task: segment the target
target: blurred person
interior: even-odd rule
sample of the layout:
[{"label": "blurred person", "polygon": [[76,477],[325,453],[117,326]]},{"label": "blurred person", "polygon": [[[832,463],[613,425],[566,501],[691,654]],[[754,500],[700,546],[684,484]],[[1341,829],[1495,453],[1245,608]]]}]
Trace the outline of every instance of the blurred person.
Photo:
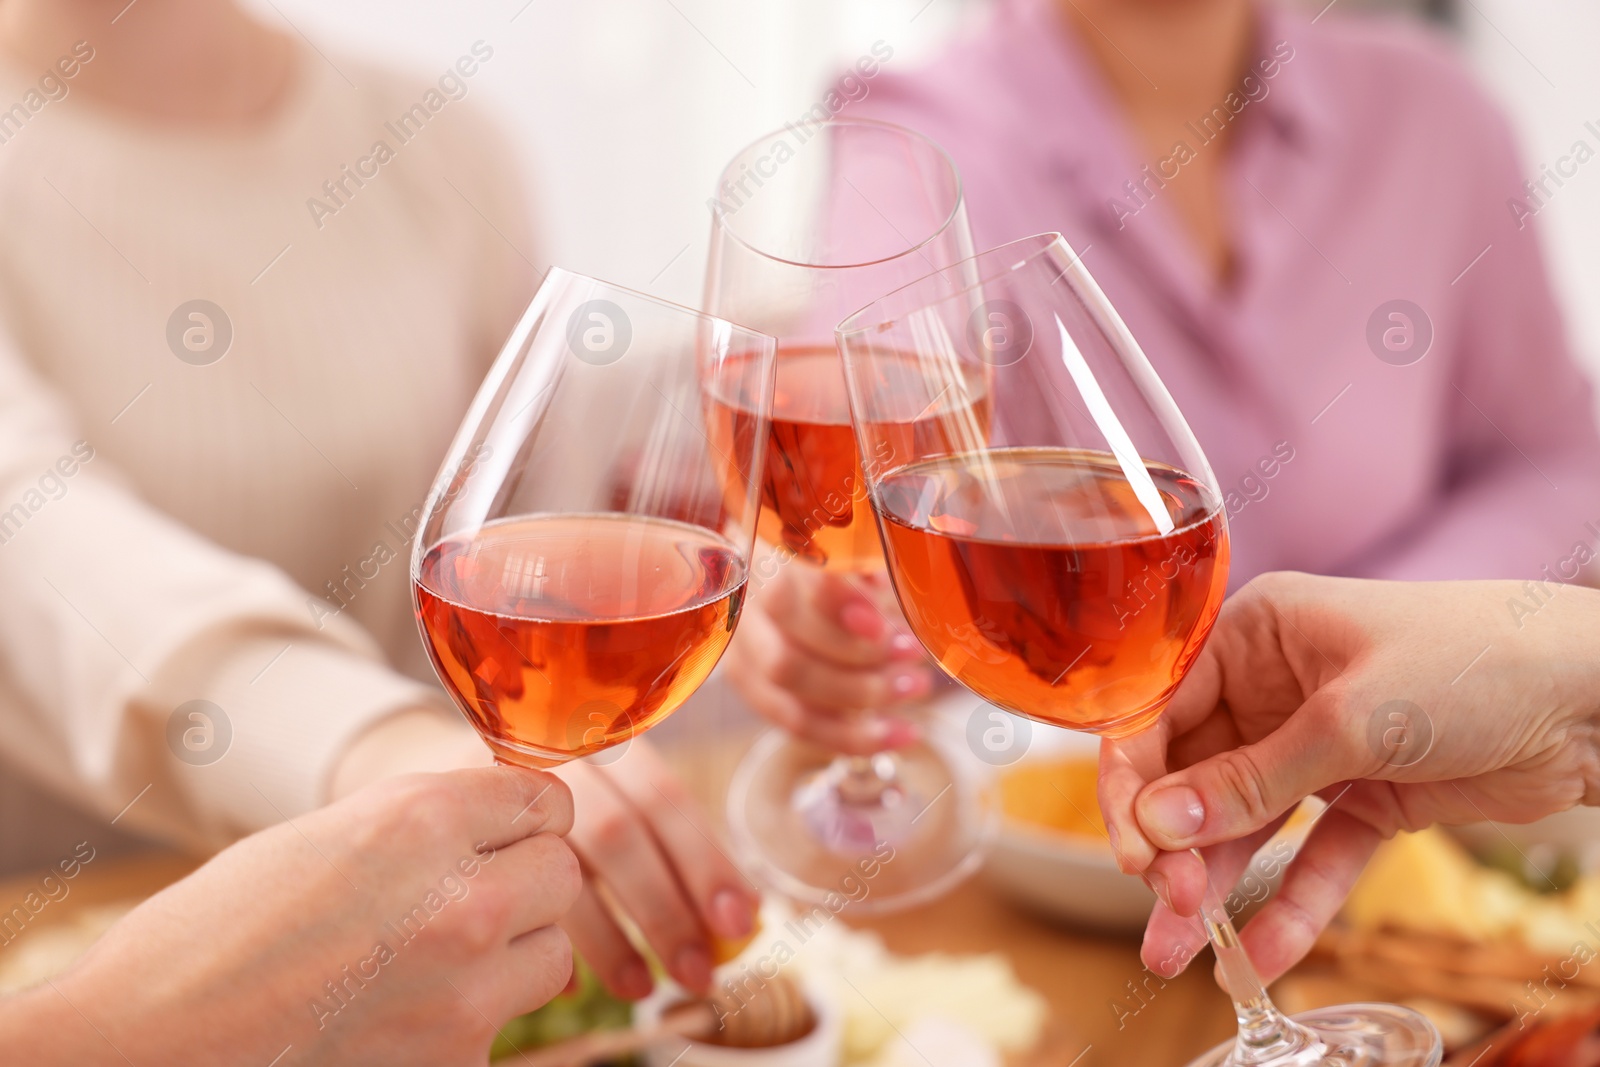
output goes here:
[{"label": "blurred person", "polygon": [[572,798],[560,782],[545,774],[504,767],[393,778],[309,815],[292,826],[283,823],[233,844],[194,873],[142,903],[110,928],[76,966],[34,989],[0,1000],[0,1045],[12,1063],[89,1065],[142,1063],[202,1067],[220,1063],[325,1064],[381,1063],[398,1067],[482,1067],[500,1025],[559,994],[572,975],[571,947],[556,922],[577,897],[581,880],[576,859],[560,838],[573,824]]},{"label": "blurred person", "polygon": [[[412,78],[315,47],[260,24],[235,3],[212,0],[0,0],[0,313],[18,344],[0,347],[0,580],[10,608],[0,619],[0,755],[49,790],[127,828],[210,849],[397,773],[488,763],[488,752],[433,682],[411,614],[408,562],[428,485],[472,394],[534,288],[533,244],[516,170],[471,97],[498,55],[490,41],[462,39],[456,59]],[[596,896],[603,881],[679,981],[702,990],[710,980],[712,935],[739,937],[752,927],[755,894],[715,847],[679,783],[642,743],[618,766],[564,768],[580,811],[571,841],[592,876],[574,913],[573,938],[613,992],[637,998],[650,990],[650,972]],[[48,820],[6,819],[45,837]]]},{"label": "blurred person", "polygon": [[[1255,852],[1303,798],[1316,795],[1329,802],[1288,867],[1277,892],[1240,933],[1264,980],[1273,981],[1303,956],[1336,913],[1377,844],[1398,831],[1485,821],[1527,823],[1578,805],[1600,806],[1600,591],[1538,583],[1486,582],[1392,583],[1276,573],[1259,577],[1226,602],[1215,631],[1157,727],[1137,737],[1102,745],[1100,798],[1120,867],[1146,875],[1159,896],[1142,949],[1147,965],[1166,977],[1178,972],[1204,940],[1193,921],[1204,887],[1205,869],[1184,849],[1203,848],[1214,884],[1232,886]],[[1531,585],[1538,598],[1538,610],[1524,617],[1507,608],[1529,600]]]},{"label": "blurred person", "polygon": [[[1575,578],[1577,549],[1600,555],[1600,451],[1589,383],[1574,363],[1547,275],[1509,126],[1444,42],[1403,21],[1332,13],[1314,20],[1278,3],[1230,0],[998,0],[993,17],[922,72],[879,72],[868,97],[845,112],[916,128],[947,148],[961,174],[978,249],[1041,232],[1062,231],[1128,324],[1200,440],[1221,485],[1231,533],[1233,588],[1268,570],[1290,569],[1362,578]],[[752,595],[727,668],[740,693],[766,717],[824,744],[867,753],[917,736],[902,711],[935,686],[894,608],[880,611],[856,585],[803,567],[788,567]]]}]

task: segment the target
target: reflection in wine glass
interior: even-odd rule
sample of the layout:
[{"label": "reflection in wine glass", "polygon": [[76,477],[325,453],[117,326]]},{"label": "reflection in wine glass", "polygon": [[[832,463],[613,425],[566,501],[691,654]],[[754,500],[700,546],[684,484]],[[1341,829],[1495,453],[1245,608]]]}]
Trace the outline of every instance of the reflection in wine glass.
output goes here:
[{"label": "reflection in wine glass", "polygon": [[[880,525],[894,589],[914,633],[951,677],[994,704],[1043,722],[1116,738],[1152,727],[1197,656],[1219,612],[1227,581],[1228,535],[1221,493],[1203,451],[1141,350],[1083,265],[1058,234],[1045,234],[991,250],[884,296],[841,323],[838,332],[861,453],[888,457],[867,470],[871,502]],[[1239,1019],[1240,1039],[1204,1057],[1201,1064],[1435,1067],[1441,1058],[1439,1036],[1420,1014],[1388,1005],[1355,1005],[1285,1019],[1267,997],[1213,885],[1202,914]],[[943,433],[907,438],[899,413],[922,402],[940,412]],[[977,379],[991,401],[981,422],[965,398]]]},{"label": "reflection in wine glass", "polygon": [[[757,477],[766,436],[775,341],[725,321],[553,267],[482,385],[432,488],[411,561],[415,606],[426,647],[440,679],[502,763],[542,767],[614,749],[671,714],[705,680],[731,639],[743,603],[757,512]],[[737,419],[708,419],[707,384],[738,389],[746,399]]]},{"label": "reflection in wine glass", "polygon": [[[879,536],[870,518],[863,467],[877,461],[871,453],[857,454],[847,393],[832,330],[841,318],[868,300],[972,252],[958,174],[941,149],[917,133],[880,122],[840,120],[769,133],[728,163],[716,202],[706,285],[707,309],[761,328],[779,339],[770,439],[760,485],[759,537],[769,548],[767,578],[780,566],[819,568],[860,577],[858,588],[888,609]],[[849,904],[854,911],[888,910],[936,895],[975,869],[986,825],[972,782],[956,773],[940,749],[925,741],[888,753],[848,757],[772,732],[760,739],[741,765],[729,793],[729,825],[742,858],[764,881],[801,900],[822,904],[866,863],[894,856],[875,879],[871,898]],[[933,409],[908,408],[894,413],[909,437],[937,436],[944,426]],[[720,418],[737,419],[744,400],[733,390],[719,389]],[[976,383],[967,396],[979,421],[985,407]]]}]

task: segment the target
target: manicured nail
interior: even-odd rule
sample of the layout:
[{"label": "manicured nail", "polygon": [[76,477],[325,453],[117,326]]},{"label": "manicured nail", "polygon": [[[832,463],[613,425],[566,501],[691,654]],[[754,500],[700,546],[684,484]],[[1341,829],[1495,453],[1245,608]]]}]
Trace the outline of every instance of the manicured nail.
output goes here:
[{"label": "manicured nail", "polygon": [[1205,820],[1205,811],[1199,795],[1194,789],[1186,786],[1170,786],[1155,791],[1141,798],[1138,805],[1138,818],[1146,832],[1178,845],[1199,831]]},{"label": "manicured nail", "polygon": [[623,999],[634,1000],[642,999],[650,994],[654,986],[653,980],[647,966],[642,961],[634,960],[624,964],[616,979],[619,994]]},{"label": "manicured nail", "polygon": [[901,718],[878,717],[867,720],[867,733],[877,750],[889,749],[902,749],[922,736],[922,728]]},{"label": "manicured nail", "polygon": [[931,680],[926,670],[917,669],[896,672],[890,679],[891,693],[898,699],[908,699],[926,694],[931,688]]},{"label": "manicured nail", "polygon": [[1108,822],[1106,827],[1109,844],[1114,855],[1117,859],[1120,865],[1122,854],[1120,847],[1120,835],[1118,829],[1115,825]]},{"label": "manicured nail", "polygon": [[690,991],[703,994],[709,990],[712,977],[712,961],[707,946],[696,944],[683,947],[674,958],[674,977]]},{"label": "manicured nail", "polygon": [[921,728],[915,723],[901,719],[880,720],[885,724],[885,728],[883,740],[886,747],[893,749],[901,748],[916,742],[921,738]]},{"label": "manicured nail", "polygon": [[909,634],[903,633],[897,633],[891,638],[890,645],[891,654],[898,658],[905,658],[911,656],[920,656],[922,648],[916,638]]},{"label": "manicured nail", "polygon": [[840,624],[847,632],[866,638],[876,638],[883,632],[884,622],[882,615],[871,606],[861,602],[850,602],[841,608],[838,616]]},{"label": "manicured nail", "polygon": [[714,933],[723,938],[734,939],[742,938],[749,934],[754,927],[754,913],[750,904],[744,896],[730,889],[723,889],[713,896],[710,908],[711,923]]}]

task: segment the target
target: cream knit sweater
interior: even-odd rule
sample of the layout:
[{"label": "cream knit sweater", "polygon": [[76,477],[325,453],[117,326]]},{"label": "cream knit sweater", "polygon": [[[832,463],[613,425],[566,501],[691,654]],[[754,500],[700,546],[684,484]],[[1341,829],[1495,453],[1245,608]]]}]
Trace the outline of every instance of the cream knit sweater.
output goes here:
[{"label": "cream knit sweater", "polygon": [[[0,513],[0,758],[110,818],[134,801],[119,824],[212,844],[320,804],[330,768],[355,732],[393,710],[444,699],[431,684],[411,615],[407,569],[418,507],[470,396],[537,281],[520,186],[471,96],[493,47],[465,42],[451,70],[406,77],[302,48],[290,97],[269,121],[249,132],[209,134],[141,125],[69,92],[34,109],[41,73],[0,67],[0,323]],[[194,699],[223,709],[206,749],[205,723],[174,711]]]}]

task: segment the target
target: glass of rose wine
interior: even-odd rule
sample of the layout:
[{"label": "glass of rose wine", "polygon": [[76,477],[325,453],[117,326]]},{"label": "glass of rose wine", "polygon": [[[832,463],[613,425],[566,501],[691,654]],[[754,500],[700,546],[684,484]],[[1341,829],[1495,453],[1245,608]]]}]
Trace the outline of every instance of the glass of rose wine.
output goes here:
[{"label": "glass of rose wine", "polygon": [[[1128,329],[1060,234],[1044,234],[999,247],[915,281],[854,313],[837,328],[860,452],[881,458],[865,470],[895,592],[914,634],[949,676],[994,705],[1038,721],[1113,738],[1152,727],[1203,647],[1224,599],[1229,557],[1228,533],[1220,489],[1197,440]],[[1441,1055],[1438,1035],[1420,1015],[1394,1006],[1362,1004],[1286,1018],[1272,1005],[1213,886],[1201,914],[1239,1018],[1240,1038],[1196,1062],[1209,1065],[1436,1067]],[[943,431],[906,434],[902,411],[932,410]],[[969,392],[976,381],[991,400],[982,419]]]},{"label": "glass of rose wine", "polygon": [[[848,312],[912,279],[970,256],[972,247],[959,178],[947,155],[926,137],[888,123],[844,119],[789,127],[758,139],[728,163],[712,204],[713,228],[706,283],[705,307],[779,338],[770,436],[760,487],[759,536],[765,547],[751,584],[757,589],[789,568],[815,582],[823,571],[847,577],[891,619],[897,614],[884,581],[882,551],[867,501],[862,457],[857,451],[834,327]],[[730,829],[742,859],[763,880],[793,898],[815,903],[836,899],[866,861],[878,868],[869,897],[848,904],[855,911],[888,910],[936,895],[976,868],[987,823],[974,780],[957,773],[933,730],[924,730],[920,739],[891,751],[845,755],[773,731],[758,740],[735,774],[727,803]],[[939,433],[935,412],[909,409],[896,413],[907,434]],[[742,399],[725,389],[719,393],[727,420],[742,419]],[[977,382],[963,397],[981,422],[985,404]]]},{"label": "glass of rose wine", "polygon": [[[411,564],[415,609],[427,651],[444,686],[502,763],[541,768],[612,749],[670,715],[706,679],[732,637],[742,607],[753,544],[775,350],[774,339],[714,317],[552,267],[488,375],[457,434],[429,495]],[[711,382],[744,398],[738,419],[729,420],[706,400]]]}]

